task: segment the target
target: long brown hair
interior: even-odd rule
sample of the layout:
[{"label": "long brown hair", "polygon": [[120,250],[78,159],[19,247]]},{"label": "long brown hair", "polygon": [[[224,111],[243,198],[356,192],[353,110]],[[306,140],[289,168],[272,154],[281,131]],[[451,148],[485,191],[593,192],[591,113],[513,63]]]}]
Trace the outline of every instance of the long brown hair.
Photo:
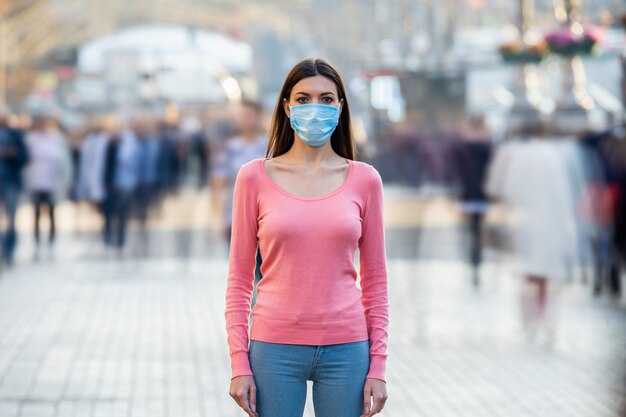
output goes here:
[{"label": "long brown hair", "polygon": [[333,81],[337,88],[339,100],[343,99],[343,104],[339,122],[330,139],[332,148],[338,155],[354,161],[356,150],[351,128],[349,105],[342,78],[334,67],[327,61],[319,58],[315,59],[300,60],[292,69],[287,76],[277,101],[270,128],[269,140],[266,152],[266,157],[275,157],[286,153],[294,143],[294,133],[284,109],[283,100],[289,100],[293,87],[300,81],[305,78],[321,75]]}]

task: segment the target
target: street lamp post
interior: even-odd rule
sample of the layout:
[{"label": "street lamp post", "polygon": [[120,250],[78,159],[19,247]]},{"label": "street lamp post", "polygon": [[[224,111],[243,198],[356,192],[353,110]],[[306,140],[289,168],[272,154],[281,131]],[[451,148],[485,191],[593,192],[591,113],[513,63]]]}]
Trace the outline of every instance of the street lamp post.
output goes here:
[{"label": "street lamp post", "polygon": [[7,75],[6,66],[6,54],[7,50],[6,45],[7,37],[5,33],[6,31],[6,21],[4,17],[4,12],[0,6],[0,108],[6,106],[7,102],[7,98],[6,89],[7,83],[6,79]]},{"label": "street lamp post", "polygon": [[[512,87],[515,99],[510,111],[508,119],[508,127],[510,131],[515,131],[524,126],[535,125],[539,124],[542,118],[542,114],[540,110],[542,98],[539,89],[539,81],[537,71],[537,65],[532,63],[523,63],[518,64],[513,74],[513,83]],[[533,0],[519,0],[518,5],[518,19],[517,24],[519,32],[520,41],[525,47],[529,47],[529,32],[534,12],[534,7]]]},{"label": "street lamp post", "polygon": [[[577,55],[562,57],[562,80],[561,95],[557,103],[552,119],[552,128],[557,132],[565,133],[580,132],[589,126],[592,112],[595,108],[595,102],[588,93],[586,87],[586,76],[582,58]],[[562,25],[578,34],[583,33],[582,18],[582,0],[563,0],[561,4],[556,6],[556,16]]]}]

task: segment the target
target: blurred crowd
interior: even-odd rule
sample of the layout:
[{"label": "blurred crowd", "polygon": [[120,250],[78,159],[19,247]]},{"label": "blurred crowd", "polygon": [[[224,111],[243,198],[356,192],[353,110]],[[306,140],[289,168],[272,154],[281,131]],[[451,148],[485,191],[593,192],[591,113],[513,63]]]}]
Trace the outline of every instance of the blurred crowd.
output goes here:
[{"label": "blurred crowd", "polygon": [[[125,246],[129,221],[137,221],[141,235],[145,237],[148,220],[157,211],[167,194],[176,194],[182,186],[200,188],[212,186],[213,210],[220,215],[225,237],[230,235],[230,195],[239,166],[249,159],[265,156],[267,141],[261,104],[246,100],[236,109],[221,107],[204,111],[194,110],[184,111],[171,107],[161,112],[135,111],[124,117],[114,114],[87,117],[85,122],[68,129],[49,114],[14,115],[4,111],[0,115],[0,234],[2,259],[6,265],[12,264],[17,243],[16,214],[21,201],[25,200],[33,206],[34,220],[35,259],[39,258],[42,251],[53,251],[56,231],[55,208],[59,202],[66,200],[91,206],[102,218],[102,241],[106,248],[121,255]],[[46,238],[42,234],[41,219],[47,216],[49,228]]]},{"label": "blurred crowd", "polygon": [[[588,131],[569,136],[554,136],[543,126],[527,127],[505,139],[497,140],[490,131],[483,115],[468,115],[458,125],[445,129],[422,130],[416,123],[399,124],[386,132],[373,161],[386,182],[401,184],[423,190],[425,196],[440,195],[457,200],[461,217],[465,220],[467,259],[474,269],[474,281],[478,283],[483,246],[491,246],[511,254],[528,282],[538,282],[539,300],[545,297],[547,281],[566,282],[576,279],[592,281],[595,294],[605,291],[618,295],[621,291],[620,275],[626,263],[626,136],[622,125],[600,131]],[[505,221],[497,225],[484,223],[490,207],[496,207],[507,216]]]},{"label": "blurred crowd", "polygon": [[[427,130],[411,119],[388,126],[366,149],[373,155],[365,159],[376,167],[387,184],[405,185],[424,193],[454,199],[465,224],[465,255],[474,273],[474,282],[478,284],[485,245],[513,254],[539,305],[534,308],[541,310],[547,296],[547,281],[566,282],[579,278],[592,281],[596,294],[606,290],[615,295],[621,292],[621,275],[626,257],[626,139],[622,125],[599,132],[582,132],[577,136],[550,136],[542,127],[523,129],[505,140],[494,138],[483,115],[467,115],[454,127]],[[22,197],[33,207],[35,256],[54,245],[56,229],[55,208],[63,199],[90,205],[101,218],[103,246],[122,255],[130,220],[139,224],[140,237],[145,235],[149,221],[169,194],[177,194],[181,187],[210,188],[212,214],[219,217],[223,239],[229,240],[234,181],[240,167],[249,160],[266,156],[268,115],[258,102],[244,101],[235,106],[181,110],[172,105],[157,113],[140,110],[126,115],[106,114],[86,118],[86,122],[67,128],[48,114],[14,115],[0,114],[0,233],[4,263],[12,263],[17,239],[15,220],[17,208]],[[486,220],[494,206],[507,215],[501,223]],[[41,217],[47,216],[48,238],[43,238]]]}]

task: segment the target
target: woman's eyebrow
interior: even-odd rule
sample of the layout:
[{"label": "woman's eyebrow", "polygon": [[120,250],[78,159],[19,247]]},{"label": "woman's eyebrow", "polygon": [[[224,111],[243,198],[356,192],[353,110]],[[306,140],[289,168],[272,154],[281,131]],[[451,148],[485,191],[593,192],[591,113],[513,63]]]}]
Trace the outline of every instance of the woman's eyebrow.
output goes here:
[{"label": "woman's eyebrow", "polygon": [[[310,94],[306,92],[302,91],[297,91],[299,92],[295,92],[294,95],[299,95],[310,96]],[[333,95],[334,97],[335,93],[333,92],[324,92],[320,94],[320,96],[331,95]]]}]

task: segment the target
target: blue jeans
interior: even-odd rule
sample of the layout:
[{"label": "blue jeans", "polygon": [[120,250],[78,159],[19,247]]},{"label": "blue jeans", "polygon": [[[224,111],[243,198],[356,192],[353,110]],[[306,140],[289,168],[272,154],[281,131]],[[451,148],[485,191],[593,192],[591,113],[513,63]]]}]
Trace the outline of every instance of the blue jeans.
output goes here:
[{"label": "blue jeans", "polygon": [[249,348],[249,359],[257,390],[257,411],[260,417],[302,417],[305,407],[307,388],[307,380],[313,381],[313,402],[316,417],[357,417],[364,413],[363,401],[363,391],[366,376],[369,370],[369,344],[368,340],[340,344],[317,346],[273,343],[251,340]]},{"label": "blue jeans", "polygon": [[13,256],[17,239],[17,234],[15,222],[16,214],[18,206],[20,189],[17,185],[7,184],[0,184],[0,224],[2,224],[2,218],[4,213],[6,216],[6,230],[0,230],[0,253],[3,259],[10,264],[13,260]]}]

